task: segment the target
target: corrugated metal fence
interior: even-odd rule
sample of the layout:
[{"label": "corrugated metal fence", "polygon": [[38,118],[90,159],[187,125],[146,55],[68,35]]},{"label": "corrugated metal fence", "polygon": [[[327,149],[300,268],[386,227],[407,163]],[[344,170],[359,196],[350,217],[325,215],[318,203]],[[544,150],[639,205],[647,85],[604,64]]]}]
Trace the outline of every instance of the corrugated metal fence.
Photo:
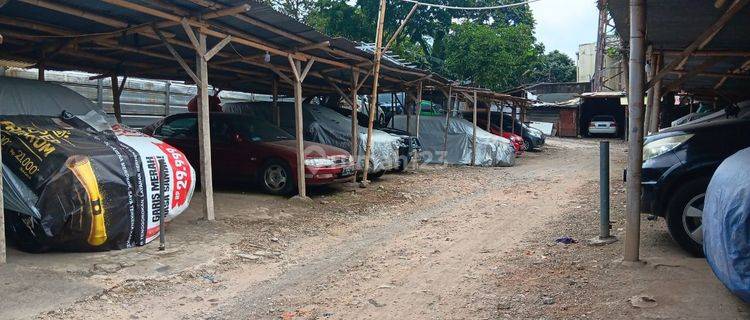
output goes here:
[{"label": "corrugated metal fence", "polygon": [[[121,96],[121,104],[123,116],[123,121],[126,125],[136,128],[140,128],[150,124],[168,115],[187,112],[187,104],[197,92],[195,85],[187,85],[181,82],[149,80],[134,78],[128,78]],[[109,78],[94,80],[89,80],[92,74],[77,72],[65,72],[45,71],[45,81],[58,83],[71,89],[91,100],[109,114],[113,116],[111,82]],[[272,96],[232,91],[222,91],[219,95],[223,103],[247,101],[270,101]],[[29,79],[37,79],[38,70],[34,69],[9,68],[4,71],[4,76]]]}]

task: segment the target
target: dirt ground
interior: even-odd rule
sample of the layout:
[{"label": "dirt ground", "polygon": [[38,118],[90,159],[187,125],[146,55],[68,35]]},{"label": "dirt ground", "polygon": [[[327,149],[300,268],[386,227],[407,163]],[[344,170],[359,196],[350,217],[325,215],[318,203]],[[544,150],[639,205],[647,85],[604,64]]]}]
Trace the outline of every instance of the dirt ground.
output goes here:
[{"label": "dirt ground", "polygon": [[[644,266],[626,267],[621,264],[622,240],[607,246],[588,246],[584,242],[598,233],[598,141],[551,139],[541,152],[526,153],[513,168],[483,168],[424,166],[417,173],[387,175],[366,190],[345,186],[314,190],[311,202],[297,202],[237,188],[216,194],[217,222],[200,220],[200,199],[196,195],[190,209],[167,227],[168,251],[158,252],[156,244],[125,251],[91,254],[55,254],[33,255],[11,250],[8,265],[0,269],[0,318],[83,319],[97,318],[140,319],[606,319],[750,319],[750,309],[725,290],[702,259],[690,258],[680,251],[666,233],[663,221],[642,221]],[[623,142],[612,142],[612,186],[613,234],[623,234],[624,187],[621,178],[626,156]],[[557,244],[555,240],[566,235],[578,243]]]}]

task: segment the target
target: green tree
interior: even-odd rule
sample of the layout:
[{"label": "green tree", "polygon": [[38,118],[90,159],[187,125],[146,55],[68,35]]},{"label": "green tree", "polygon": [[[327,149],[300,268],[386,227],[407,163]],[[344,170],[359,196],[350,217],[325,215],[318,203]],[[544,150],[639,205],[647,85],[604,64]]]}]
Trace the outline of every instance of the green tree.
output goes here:
[{"label": "green tree", "polygon": [[529,82],[572,82],[576,80],[576,67],[574,61],[565,54],[557,50],[555,50],[544,55],[540,56],[538,61],[531,73],[529,77]]},{"label": "green tree", "polygon": [[446,50],[445,69],[451,77],[495,90],[501,91],[515,87],[527,82],[534,66],[538,63],[539,56],[543,54],[543,46],[536,44],[532,27],[524,24],[517,24],[498,27],[476,23],[462,23],[453,26],[453,31],[446,39]]}]

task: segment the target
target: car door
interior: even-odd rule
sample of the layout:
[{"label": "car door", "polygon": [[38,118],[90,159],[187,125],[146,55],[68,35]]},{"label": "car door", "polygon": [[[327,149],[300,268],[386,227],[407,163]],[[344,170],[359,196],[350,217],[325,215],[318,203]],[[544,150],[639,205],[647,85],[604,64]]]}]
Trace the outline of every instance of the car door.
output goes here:
[{"label": "car door", "polygon": [[212,155],[212,165],[215,173],[214,180],[237,181],[253,176],[255,169],[251,162],[252,152],[248,144],[252,144],[236,130],[229,119],[221,117],[213,117],[211,121]]},{"label": "car door", "polygon": [[189,115],[187,116],[181,116],[168,119],[154,131],[154,137],[165,142],[181,151],[196,170],[199,169],[198,135],[197,117]]}]

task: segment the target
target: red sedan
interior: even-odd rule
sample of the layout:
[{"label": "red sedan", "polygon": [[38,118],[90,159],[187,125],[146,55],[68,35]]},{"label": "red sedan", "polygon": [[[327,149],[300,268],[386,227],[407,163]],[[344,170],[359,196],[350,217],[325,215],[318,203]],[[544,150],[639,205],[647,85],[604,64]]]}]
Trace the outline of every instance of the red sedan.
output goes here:
[{"label": "red sedan", "polygon": [[[212,148],[212,165],[215,181],[242,182],[252,181],[258,183],[267,193],[288,195],[296,191],[297,162],[296,157],[296,145],[293,137],[281,129],[263,120],[245,115],[224,113],[212,113],[210,127]],[[327,145],[304,141],[306,185],[321,185],[345,181],[356,173],[356,167],[350,154],[345,150]],[[182,151],[195,168],[199,168],[198,128],[197,113],[184,113],[168,117],[143,129],[143,132],[166,142]]]},{"label": "red sedan", "polygon": [[[510,140],[515,150],[516,156],[520,156],[526,149],[523,138],[516,134],[506,131],[502,131],[502,137]],[[487,125],[486,119],[482,117],[477,117],[477,124],[479,128],[486,129]],[[501,131],[499,125],[493,123],[491,129],[492,134],[500,136]]]}]

